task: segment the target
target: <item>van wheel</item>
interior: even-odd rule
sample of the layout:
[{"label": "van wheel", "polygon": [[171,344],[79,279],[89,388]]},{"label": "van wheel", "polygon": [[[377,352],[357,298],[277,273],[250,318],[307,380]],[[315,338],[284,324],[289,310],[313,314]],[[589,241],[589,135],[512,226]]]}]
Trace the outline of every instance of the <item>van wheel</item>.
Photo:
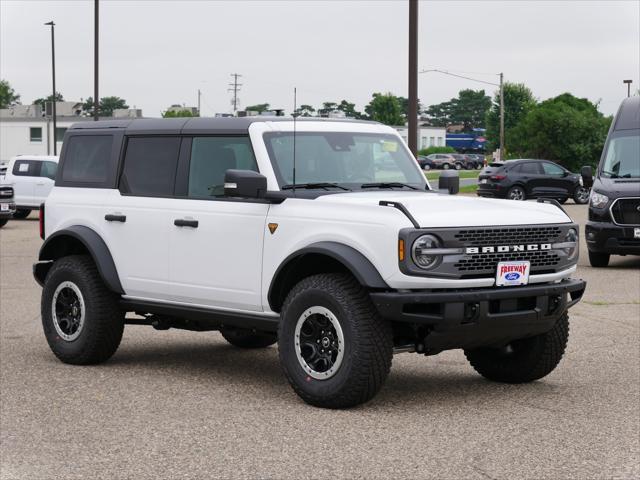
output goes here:
[{"label": "van wheel", "polygon": [[41,311],[43,327],[48,344],[55,355],[65,363],[83,365],[104,362],[114,354],[120,344],[124,327],[124,312],[119,308],[117,295],[107,289],[102,280],[92,259],[88,256],[76,255],[61,258],[54,263],[47,275],[44,284],[41,303]]},{"label": "van wheel", "polygon": [[526,195],[524,190],[522,187],[518,186],[514,186],[509,190],[506,197],[512,200],[521,201],[526,199]]},{"label": "van wheel", "polygon": [[277,336],[274,334],[253,332],[249,330],[232,328],[226,328],[219,331],[227,342],[236,347],[248,349],[263,348],[270,346],[277,342]]},{"label": "van wheel", "polygon": [[27,218],[30,214],[32,210],[26,209],[18,209],[14,212],[13,217],[15,219],[23,219]]},{"label": "van wheel", "polygon": [[610,254],[605,253],[595,252],[589,251],[588,253],[590,265],[596,268],[600,268],[607,267],[609,263],[610,259]]},{"label": "van wheel", "polygon": [[371,399],[381,388],[390,370],[393,350],[391,325],[380,317],[362,286],[350,275],[333,273],[316,275],[303,279],[291,290],[283,305],[278,336],[280,361],[286,377],[296,393],[306,402],[312,405],[325,408],[347,408],[363,403]]},{"label": "van wheel", "polygon": [[568,341],[569,331],[568,316],[566,312],[551,330],[543,334],[514,341],[501,348],[482,348],[465,350],[465,355],[472,367],[485,378],[494,381],[508,383],[526,383],[542,378],[554,370],[562,358]]}]

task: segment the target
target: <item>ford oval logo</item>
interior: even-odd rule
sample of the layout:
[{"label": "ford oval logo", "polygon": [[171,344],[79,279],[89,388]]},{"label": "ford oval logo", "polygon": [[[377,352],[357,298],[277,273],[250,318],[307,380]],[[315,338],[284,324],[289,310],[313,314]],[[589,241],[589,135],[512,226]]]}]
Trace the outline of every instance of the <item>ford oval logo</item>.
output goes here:
[{"label": "ford oval logo", "polygon": [[505,275],[505,279],[509,281],[513,281],[519,279],[520,277],[520,273],[516,272],[510,272]]}]

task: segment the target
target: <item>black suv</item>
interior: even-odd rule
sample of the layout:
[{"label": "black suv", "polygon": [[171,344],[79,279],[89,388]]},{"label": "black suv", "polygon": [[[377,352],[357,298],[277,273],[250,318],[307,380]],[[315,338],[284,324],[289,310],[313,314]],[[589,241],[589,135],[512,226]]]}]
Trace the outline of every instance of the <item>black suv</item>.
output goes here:
[{"label": "black suv", "polygon": [[517,159],[504,162],[493,162],[479,174],[477,195],[484,197],[505,198],[515,200],[525,200],[529,198],[553,198],[564,204],[569,197],[579,204],[586,204],[589,199],[589,189],[584,186],[580,175],[572,173],[561,166],[547,160],[525,159]]}]

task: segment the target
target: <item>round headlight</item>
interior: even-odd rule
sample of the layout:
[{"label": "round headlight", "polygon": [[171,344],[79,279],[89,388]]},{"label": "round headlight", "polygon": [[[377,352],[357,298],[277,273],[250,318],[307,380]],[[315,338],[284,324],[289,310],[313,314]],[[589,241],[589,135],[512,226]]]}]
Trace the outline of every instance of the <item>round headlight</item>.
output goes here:
[{"label": "round headlight", "polygon": [[433,254],[428,251],[431,249],[436,249],[441,247],[440,241],[435,236],[427,234],[421,236],[414,241],[412,248],[412,259],[417,266],[423,269],[430,269],[436,266],[439,262],[441,258],[441,255]]},{"label": "round headlight", "polygon": [[575,244],[571,247],[564,248],[565,253],[570,261],[576,257],[579,250],[579,238],[577,230],[573,228],[570,228],[564,238],[564,242],[571,243]]}]

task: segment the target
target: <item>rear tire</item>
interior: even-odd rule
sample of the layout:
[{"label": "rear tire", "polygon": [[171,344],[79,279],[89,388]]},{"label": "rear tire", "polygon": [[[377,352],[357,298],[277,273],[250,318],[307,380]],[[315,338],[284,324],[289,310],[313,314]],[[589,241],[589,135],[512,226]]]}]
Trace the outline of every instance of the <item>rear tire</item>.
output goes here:
[{"label": "rear tire", "polygon": [[42,293],[41,308],[43,328],[48,344],[55,355],[65,363],[81,365],[101,363],[110,358],[118,348],[122,337],[124,326],[124,312],[119,308],[117,295],[109,290],[104,284],[92,259],[88,256],[76,255],[61,258],[55,262],[46,276]]},{"label": "rear tire", "polygon": [[0,219],[0,228],[1,228],[7,224],[9,219],[4,218],[6,219]]},{"label": "rear tire", "polygon": [[27,218],[30,214],[32,210],[26,209],[18,209],[14,212],[13,217],[15,219],[23,219]]},{"label": "rear tire", "polygon": [[596,268],[603,268],[608,266],[610,259],[610,254],[605,253],[595,252],[589,251],[588,253],[590,265]]},{"label": "rear tire", "polygon": [[347,408],[366,402],[375,396],[382,386],[390,370],[393,352],[392,330],[390,324],[379,316],[364,288],[351,275],[331,273],[311,276],[300,281],[289,293],[282,309],[278,338],[280,360],[285,376],[296,393],[308,404],[325,408]]},{"label": "rear tire", "polygon": [[551,330],[543,334],[514,341],[503,348],[481,348],[469,350],[465,350],[465,356],[473,368],[484,377],[493,381],[513,384],[530,382],[544,377],[553,371],[559,363],[564,353],[568,341],[569,331],[568,313],[565,313]]},{"label": "rear tire", "polygon": [[526,200],[526,194],[524,190],[521,186],[515,186],[510,189],[509,190],[507,194],[507,198],[512,200],[521,201]]},{"label": "rear tire", "polygon": [[455,164],[455,169],[457,170],[461,170],[463,168],[462,164],[458,163]]},{"label": "rear tire", "polygon": [[274,334],[253,332],[248,330],[240,329],[224,329],[219,331],[225,340],[232,345],[240,348],[249,349],[265,348],[270,346],[277,342],[277,336]]}]

